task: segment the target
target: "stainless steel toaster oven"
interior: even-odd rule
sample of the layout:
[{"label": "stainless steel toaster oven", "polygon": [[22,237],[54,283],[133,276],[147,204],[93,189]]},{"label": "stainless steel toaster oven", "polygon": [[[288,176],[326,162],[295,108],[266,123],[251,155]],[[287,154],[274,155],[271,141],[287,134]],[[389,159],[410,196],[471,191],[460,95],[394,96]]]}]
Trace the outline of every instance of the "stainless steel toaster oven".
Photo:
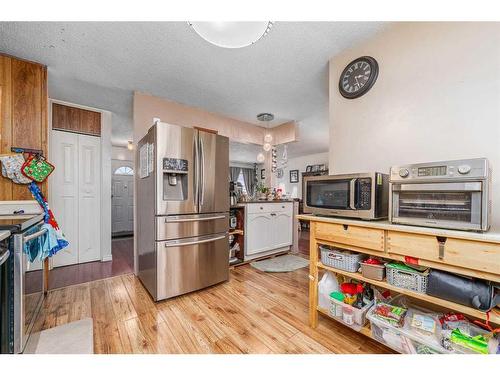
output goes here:
[{"label": "stainless steel toaster oven", "polygon": [[491,172],[487,158],[482,158],[426,163],[397,166],[391,167],[390,180],[390,219],[392,223],[462,230],[479,231],[487,231],[490,225],[491,205],[490,195],[491,183]]}]

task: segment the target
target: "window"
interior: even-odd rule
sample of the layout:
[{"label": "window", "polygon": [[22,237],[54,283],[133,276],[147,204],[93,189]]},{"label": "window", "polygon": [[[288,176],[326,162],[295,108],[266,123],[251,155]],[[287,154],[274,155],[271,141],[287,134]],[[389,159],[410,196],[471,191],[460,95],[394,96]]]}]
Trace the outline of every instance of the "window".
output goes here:
[{"label": "window", "polygon": [[134,172],[132,168],[127,166],[124,166],[117,168],[114,173],[116,175],[124,175],[133,176],[134,174]]},{"label": "window", "polygon": [[237,182],[239,184],[241,184],[242,188],[242,193],[247,194],[247,191],[242,171],[240,171],[240,173],[238,177]]}]

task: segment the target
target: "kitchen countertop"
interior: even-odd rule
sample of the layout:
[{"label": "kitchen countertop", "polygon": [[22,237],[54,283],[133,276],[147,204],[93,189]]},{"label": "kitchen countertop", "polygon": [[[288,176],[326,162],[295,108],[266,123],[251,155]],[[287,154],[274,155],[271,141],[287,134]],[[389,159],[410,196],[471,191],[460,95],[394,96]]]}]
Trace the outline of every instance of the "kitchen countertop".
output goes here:
[{"label": "kitchen countertop", "polygon": [[500,243],[500,232],[499,228],[493,228],[489,231],[484,233],[463,231],[437,228],[423,227],[407,225],[392,224],[387,220],[376,220],[372,221],[351,219],[346,218],[318,216],[307,214],[297,215],[296,218],[302,220],[339,224],[343,224],[374,228],[404,232],[446,237],[496,243]]},{"label": "kitchen countertop", "polygon": [[11,234],[12,233],[8,230],[0,230],[0,241],[5,239],[9,237]]}]

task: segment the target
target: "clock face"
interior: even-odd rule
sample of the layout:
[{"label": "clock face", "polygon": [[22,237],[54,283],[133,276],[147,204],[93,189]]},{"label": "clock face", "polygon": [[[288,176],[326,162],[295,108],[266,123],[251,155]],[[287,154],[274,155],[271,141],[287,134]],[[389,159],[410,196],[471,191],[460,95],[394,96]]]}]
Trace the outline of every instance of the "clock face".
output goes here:
[{"label": "clock face", "polygon": [[343,71],[340,77],[339,84],[339,88],[340,92],[343,97],[351,99],[359,97],[366,93],[372,87],[376,80],[378,75],[378,64],[374,58],[368,56],[364,56],[352,61]]}]

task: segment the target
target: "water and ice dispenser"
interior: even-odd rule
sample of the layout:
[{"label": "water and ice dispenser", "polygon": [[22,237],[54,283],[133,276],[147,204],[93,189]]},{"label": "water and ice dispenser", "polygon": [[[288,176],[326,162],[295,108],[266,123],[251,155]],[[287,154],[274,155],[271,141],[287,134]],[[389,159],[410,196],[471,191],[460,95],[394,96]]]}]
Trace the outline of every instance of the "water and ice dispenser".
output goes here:
[{"label": "water and ice dispenser", "polygon": [[184,159],[168,158],[163,158],[163,200],[172,201],[182,201],[188,199],[188,161]]}]

